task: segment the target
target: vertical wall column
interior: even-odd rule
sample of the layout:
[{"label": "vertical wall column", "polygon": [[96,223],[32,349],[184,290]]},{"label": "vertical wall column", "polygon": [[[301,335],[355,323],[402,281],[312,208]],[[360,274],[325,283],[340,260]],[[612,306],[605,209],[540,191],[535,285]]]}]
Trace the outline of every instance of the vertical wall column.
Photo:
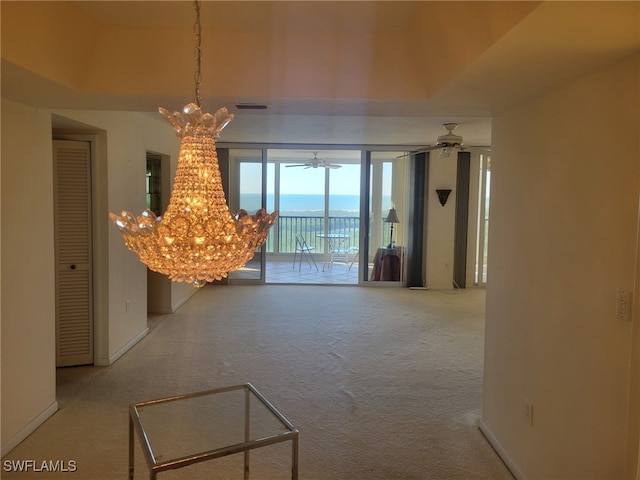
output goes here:
[{"label": "vertical wall column", "polygon": [[410,176],[408,214],[408,230],[406,268],[407,287],[420,287],[424,286],[424,263],[423,258],[425,231],[424,233],[425,217],[425,193],[428,175],[428,170],[429,158],[428,153],[424,152],[410,156]]},{"label": "vertical wall column", "polygon": [[456,198],[455,221],[454,246],[453,277],[454,287],[459,288],[466,288],[466,275],[468,244],[469,198],[470,174],[470,152],[459,152],[457,162]]}]

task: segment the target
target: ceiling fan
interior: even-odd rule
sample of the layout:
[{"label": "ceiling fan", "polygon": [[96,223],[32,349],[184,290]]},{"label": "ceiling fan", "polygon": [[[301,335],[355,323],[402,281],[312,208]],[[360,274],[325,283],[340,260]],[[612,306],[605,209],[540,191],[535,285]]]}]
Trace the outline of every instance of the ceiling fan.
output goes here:
[{"label": "ceiling fan", "polygon": [[313,152],[314,158],[309,160],[305,163],[300,164],[286,165],[286,167],[305,167],[305,169],[310,168],[317,168],[319,167],[333,169],[337,169],[341,168],[341,165],[335,164],[331,164],[322,159],[318,159],[318,152]]},{"label": "ceiling fan", "polygon": [[468,147],[463,144],[463,137],[454,133],[454,131],[458,125],[457,123],[446,123],[442,125],[448,132],[438,137],[435,145],[420,147],[408,153],[411,154],[437,150],[441,150],[440,157],[448,157],[454,150],[463,151],[479,151],[485,153],[490,152],[490,147]]}]

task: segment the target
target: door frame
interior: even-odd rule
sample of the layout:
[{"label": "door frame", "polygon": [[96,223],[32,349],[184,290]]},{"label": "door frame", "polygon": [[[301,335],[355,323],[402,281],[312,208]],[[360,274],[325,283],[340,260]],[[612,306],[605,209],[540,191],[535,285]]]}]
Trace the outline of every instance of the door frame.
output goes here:
[{"label": "door frame", "polygon": [[93,366],[107,366],[111,364],[109,356],[109,313],[108,309],[109,289],[109,261],[108,257],[109,223],[103,219],[108,218],[108,199],[107,180],[108,176],[106,147],[107,143],[106,132],[90,128],[72,131],[55,127],[56,119],[61,119],[63,123],[65,118],[53,115],[52,140],[67,140],[88,142],[90,146],[90,153],[92,217],[92,258],[93,334]]},{"label": "door frame", "polygon": [[[227,179],[226,185],[224,181],[222,181],[227,202],[232,214],[239,209],[240,201],[239,181],[241,177],[240,173],[241,163],[246,163],[261,164],[261,208],[267,209],[267,150],[263,148],[250,146],[224,147],[217,146],[217,153],[222,176]],[[235,279],[232,271],[226,279],[226,283],[233,284],[266,284],[266,244],[265,242],[257,251],[253,258],[247,263],[253,266],[257,265],[258,271],[257,277],[253,278],[239,277]],[[233,150],[253,150],[256,154],[260,151],[260,159],[250,161],[237,158],[232,159],[230,152]]]},{"label": "door frame", "polygon": [[[93,221],[91,167],[91,143],[86,141],[54,139],[53,144],[54,197],[53,202],[55,275],[56,367],[87,365],[93,364],[94,337],[93,296],[93,252],[92,225]],[[63,330],[69,319],[73,325],[70,335],[73,339],[70,345],[63,338]],[[87,239],[80,244],[73,240],[70,250],[68,240],[71,233],[78,233],[78,238]],[[72,204],[72,225],[62,221]],[[63,300],[63,296],[67,299],[67,293],[71,295],[71,304]],[[69,346],[75,353],[66,351]],[[71,314],[70,319],[64,311]],[[84,317],[85,311],[88,317]]]}]

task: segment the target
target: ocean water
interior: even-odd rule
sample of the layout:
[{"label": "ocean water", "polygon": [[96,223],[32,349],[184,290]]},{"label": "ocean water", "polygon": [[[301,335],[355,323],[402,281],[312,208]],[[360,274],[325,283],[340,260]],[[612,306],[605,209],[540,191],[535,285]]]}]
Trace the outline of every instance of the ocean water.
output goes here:
[{"label": "ocean water", "polygon": [[[322,215],[324,211],[325,196],[321,195],[289,194],[280,195],[279,211],[280,215],[299,215],[303,214],[314,215]],[[358,215],[360,204],[360,195],[332,195],[330,198],[329,209],[332,215],[338,214],[349,215]],[[260,194],[243,194],[240,199],[241,203],[241,207],[249,211],[254,211],[260,208]],[[271,212],[274,208],[274,194],[267,194],[267,210]]]}]

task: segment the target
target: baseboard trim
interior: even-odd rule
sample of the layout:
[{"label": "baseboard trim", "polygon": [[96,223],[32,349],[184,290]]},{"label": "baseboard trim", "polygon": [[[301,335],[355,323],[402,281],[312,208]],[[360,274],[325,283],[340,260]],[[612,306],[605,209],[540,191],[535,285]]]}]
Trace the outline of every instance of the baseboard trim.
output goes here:
[{"label": "baseboard trim", "polygon": [[479,429],[510,471],[517,480],[527,480],[526,477],[501,444],[482,419],[478,419],[478,425]]},{"label": "baseboard trim", "polygon": [[195,291],[187,295],[186,295],[180,299],[172,305],[172,311],[169,313],[174,313],[194,295],[198,292],[196,288],[194,288]]},{"label": "baseboard trim", "polygon": [[157,307],[159,308],[152,307],[147,310],[148,315],[149,314],[169,314],[174,313],[175,309],[171,308]]},{"label": "baseboard trim", "polygon": [[0,452],[1,458],[6,455],[23,441],[58,410],[58,402],[56,400],[38,415],[21,430],[0,447]]},{"label": "baseboard trim", "polygon": [[191,295],[187,295],[169,307],[152,307],[154,306],[148,308],[147,313],[152,314],[170,314],[174,313],[194,295],[192,293]]},{"label": "baseboard trim", "polygon": [[112,365],[114,363],[126,353],[134,346],[143,338],[149,333],[148,327],[146,327],[135,336],[115,353],[109,357],[108,365]]}]

